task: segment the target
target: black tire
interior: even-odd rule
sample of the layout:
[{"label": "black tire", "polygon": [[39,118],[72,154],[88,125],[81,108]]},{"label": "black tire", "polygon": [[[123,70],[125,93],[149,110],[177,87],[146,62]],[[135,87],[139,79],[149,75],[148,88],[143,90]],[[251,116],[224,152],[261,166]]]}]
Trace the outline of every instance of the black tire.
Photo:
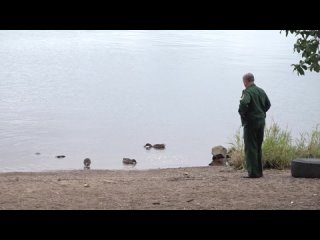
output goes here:
[{"label": "black tire", "polygon": [[295,159],[297,160],[293,160],[291,164],[291,173],[293,177],[302,178],[320,178],[320,159]]}]

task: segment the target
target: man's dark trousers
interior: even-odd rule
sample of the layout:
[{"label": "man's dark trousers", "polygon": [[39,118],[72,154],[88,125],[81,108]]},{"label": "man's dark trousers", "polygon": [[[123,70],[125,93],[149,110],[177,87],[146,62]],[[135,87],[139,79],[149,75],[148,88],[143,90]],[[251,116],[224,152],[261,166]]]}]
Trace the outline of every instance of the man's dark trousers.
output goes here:
[{"label": "man's dark trousers", "polygon": [[256,124],[250,125],[245,125],[244,128],[244,133],[245,153],[245,157],[248,174],[249,177],[262,177],[263,175],[262,162],[262,144],[264,136],[264,134],[265,120],[254,123]]}]

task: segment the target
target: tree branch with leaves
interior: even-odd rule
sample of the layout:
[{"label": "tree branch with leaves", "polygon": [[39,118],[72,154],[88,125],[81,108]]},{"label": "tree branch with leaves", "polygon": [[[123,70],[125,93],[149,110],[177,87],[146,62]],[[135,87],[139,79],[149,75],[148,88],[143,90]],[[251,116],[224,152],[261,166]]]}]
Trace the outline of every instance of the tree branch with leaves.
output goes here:
[{"label": "tree branch with leaves", "polygon": [[291,64],[294,68],[293,71],[297,71],[297,75],[305,75],[305,70],[320,72],[320,50],[319,46],[320,38],[320,30],[283,30],[280,32],[285,31],[286,35],[293,34],[297,37],[297,41],[294,45],[294,52],[302,53],[302,60],[300,60],[298,64]]}]

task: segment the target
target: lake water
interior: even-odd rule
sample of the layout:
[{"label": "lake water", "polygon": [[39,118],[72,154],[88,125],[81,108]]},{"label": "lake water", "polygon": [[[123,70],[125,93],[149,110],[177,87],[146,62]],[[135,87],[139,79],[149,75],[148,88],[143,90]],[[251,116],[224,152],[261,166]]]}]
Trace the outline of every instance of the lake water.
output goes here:
[{"label": "lake water", "polygon": [[[127,169],[122,163],[122,157],[135,158],[138,163],[134,169],[141,169],[198,166],[207,166],[211,159],[211,147],[215,145],[223,145],[227,146],[240,126],[240,118],[237,111],[243,86],[242,75],[247,72],[254,73],[257,85],[265,89],[273,105],[267,115],[268,125],[274,120],[283,127],[288,127],[296,136],[302,131],[309,131],[320,122],[320,74],[308,73],[304,76],[298,77],[290,65],[299,61],[299,55],[293,52],[294,37],[287,37],[279,31],[125,31],[0,31],[0,172],[83,169],[83,158],[89,157],[92,161],[91,169]],[[165,143],[167,147],[165,151],[147,150],[142,147],[147,143]],[[56,159],[55,155],[66,155],[66,158]]]}]

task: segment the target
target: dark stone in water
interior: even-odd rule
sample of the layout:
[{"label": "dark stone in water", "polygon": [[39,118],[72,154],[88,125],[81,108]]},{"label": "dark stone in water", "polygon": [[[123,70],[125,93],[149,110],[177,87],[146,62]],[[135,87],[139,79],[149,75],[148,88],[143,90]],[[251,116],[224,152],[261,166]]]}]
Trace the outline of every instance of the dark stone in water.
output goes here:
[{"label": "dark stone in water", "polygon": [[36,152],[35,155],[40,155],[40,153],[38,152]]}]

